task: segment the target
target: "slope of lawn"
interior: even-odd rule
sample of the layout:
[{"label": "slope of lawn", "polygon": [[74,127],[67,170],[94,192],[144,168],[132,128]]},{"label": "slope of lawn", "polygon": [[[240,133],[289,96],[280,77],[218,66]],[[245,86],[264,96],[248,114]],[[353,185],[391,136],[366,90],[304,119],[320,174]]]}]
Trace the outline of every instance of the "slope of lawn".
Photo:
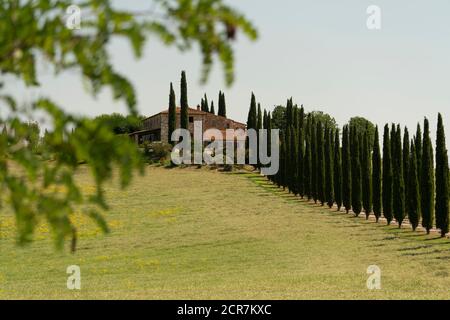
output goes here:
[{"label": "slope of lawn", "polygon": [[[145,176],[136,178],[131,187],[123,191],[112,184],[106,187],[111,209],[107,214],[112,233],[103,236],[89,220],[78,214],[73,217],[80,230],[77,252],[72,255],[67,251],[55,252],[45,224],[40,226],[34,243],[25,249],[14,246],[14,221],[8,213],[0,212],[0,298],[67,299],[260,299],[309,299],[450,298],[450,241],[438,238],[437,234],[426,235],[422,232],[412,232],[407,228],[399,229],[330,210],[300,200],[267,183],[265,179],[253,174],[221,173],[204,168],[172,169],[149,167]],[[382,269],[381,290],[368,290],[366,286],[368,276],[366,272],[368,265],[377,265]],[[81,291],[70,291],[66,287],[68,265],[78,265],[81,269]],[[93,191],[84,173],[79,176],[85,192]]]}]

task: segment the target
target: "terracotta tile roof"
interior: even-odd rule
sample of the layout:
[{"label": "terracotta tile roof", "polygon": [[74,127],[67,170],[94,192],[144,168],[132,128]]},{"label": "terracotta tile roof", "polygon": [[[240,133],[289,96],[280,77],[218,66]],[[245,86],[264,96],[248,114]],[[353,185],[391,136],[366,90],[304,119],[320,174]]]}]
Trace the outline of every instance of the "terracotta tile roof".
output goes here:
[{"label": "terracotta tile roof", "polygon": [[[189,115],[210,115],[210,113],[199,110],[192,108],[189,107],[188,110]],[[227,118],[214,114],[215,117],[225,118],[226,119],[240,125],[246,126],[246,124]],[[161,114],[168,114],[168,109],[166,109],[143,120],[145,120]],[[180,114],[181,112],[181,107],[177,107],[176,110],[176,114]]]}]

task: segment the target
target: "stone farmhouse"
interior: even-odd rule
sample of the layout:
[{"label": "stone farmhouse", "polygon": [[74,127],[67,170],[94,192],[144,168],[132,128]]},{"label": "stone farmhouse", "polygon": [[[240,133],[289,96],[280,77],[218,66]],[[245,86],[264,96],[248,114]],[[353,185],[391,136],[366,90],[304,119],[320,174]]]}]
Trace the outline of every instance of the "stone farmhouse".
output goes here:
[{"label": "stone farmhouse", "polygon": [[[210,141],[214,138],[204,134],[207,129],[217,129],[222,132],[224,140],[237,139],[246,139],[241,137],[226,137],[226,129],[232,129],[237,130],[239,129],[246,130],[246,125],[242,123],[220,116],[207,112],[201,111],[199,107],[196,108],[198,109],[188,108],[189,124],[189,128],[192,137],[194,132],[194,121],[202,121],[203,137],[204,142]],[[163,111],[143,120],[143,126],[142,130],[130,134],[130,137],[135,140],[138,144],[145,142],[145,141],[154,142],[158,141],[168,143],[168,110]],[[176,128],[180,128],[180,118],[181,108],[176,108]]]}]

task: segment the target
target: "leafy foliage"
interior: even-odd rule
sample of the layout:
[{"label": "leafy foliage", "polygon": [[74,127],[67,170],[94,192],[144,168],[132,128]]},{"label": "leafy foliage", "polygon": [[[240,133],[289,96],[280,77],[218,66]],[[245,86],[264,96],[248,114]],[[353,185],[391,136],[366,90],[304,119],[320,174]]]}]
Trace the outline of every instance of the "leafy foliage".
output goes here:
[{"label": "leafy foliage", "polygon": [[[67,70],[75,71],[81,74],[92,95],[97,95],[103,88],[109,88],[114,98],[125,101],[132,116],[136,116],[136,95],[131,82],[115,70],[107,49],[112,39],[119,37],[128,40],[136,58],[141,57],[145,43],[150,35],[156,36],[165,44],[185,51],[198,43],[203,60],[203,71],[202,80],[206,81],[215,55],[223,63],[227,85],[234,80],[232,43],[239,30],[251,39],[256,39],[257,32],[250,22],[241,14],[219,0],[153,0],[155,10],[144,12],[133,12],[116,9],[110,0],[86,0],[76,2],[82,13],[81,30],[71,30],[65,26],[66,9],[74,3],[68,0],[12,0],[0,2],[0,102],[2,134],[0,138],[0,180],[1,202],[9,204],[15,215],[18,228],[18,243],[25,244],[32,240],[34,230],[41,219],[47,221],[52,229],[57,245],[61,247],[68,236],[72,239],[72,251],[76,245],[76,230],[70,219],[75,207],[86,205],[86,215],[94,219],[103,230],[107,232],[107,224],[99,211],[107,208],[102,189],[102,185],[113,176],[113,168],[118,167],[120,184],[124,187],[130,182],[134,169],[142,169],[142,159],[135,145],[126,137],[115,135],[132,129],[113,123],[120,122],[116,116],[97,121],[69,114],[49,99],[42,97],[27,107],[18,108],[18,102],[2,88],[7,75],[14,77],[31,88],[41,85],[37,70],[37,63],[44,60],[56,76]],[[31,118],[38,112],[46,115],[51,126],[43,138],[44,154],[40,155],[33,150],[36,140],[36,128],[23,121],[24,116]],[[96,194],[92,196],[85,195],[73,177],[80,163],[87,163],[96,186]],[[51,163],[41,159],[52,159]]]}]

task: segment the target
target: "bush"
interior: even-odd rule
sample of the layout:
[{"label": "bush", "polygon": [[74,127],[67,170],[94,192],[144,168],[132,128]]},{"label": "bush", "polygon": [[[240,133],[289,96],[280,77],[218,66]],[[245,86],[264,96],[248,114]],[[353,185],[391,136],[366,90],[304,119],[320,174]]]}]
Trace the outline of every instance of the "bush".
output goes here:
[{"label": "bush", "polygon": [[170,155],[172,150],[172,146],[169,144],[164,143],[160,142],[144,142],[142,145],[143,151],[145,158],[151,162],[159,162],[170,159]]}]

